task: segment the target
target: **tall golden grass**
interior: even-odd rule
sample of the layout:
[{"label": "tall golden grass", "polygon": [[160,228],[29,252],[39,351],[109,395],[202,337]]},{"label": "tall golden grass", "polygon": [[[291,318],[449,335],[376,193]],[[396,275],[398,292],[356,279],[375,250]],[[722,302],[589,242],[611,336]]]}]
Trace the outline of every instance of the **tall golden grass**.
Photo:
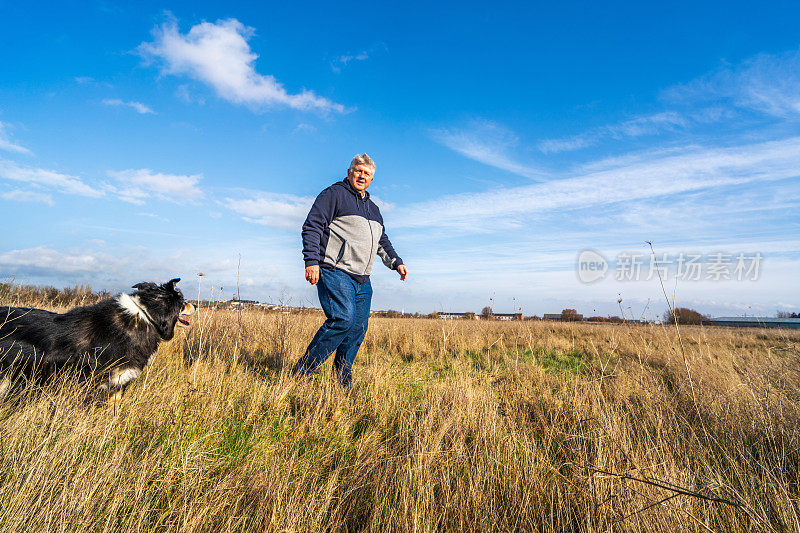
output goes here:
[{"label": "tall golden grass", "polygon": [[686,327],[681,330],[694,390],[693,396],[674,329],[669,327],[537,322],[516,323],[374,318],[355,365],[353,389],[344,394],[330,379],[330,363],[311,381],[295,380],[289,372],[323,319],[316,315],[200,310],[192,330],[161,346],[154,364],[130,386],[118,410],[86,403],[82,384],[64,380],[39,388],[27,385],[0,403],[0,527],[4,531],[307,531],[311,530],[652,531],[800,531],[798,512],[800,461],[800,332]]}]

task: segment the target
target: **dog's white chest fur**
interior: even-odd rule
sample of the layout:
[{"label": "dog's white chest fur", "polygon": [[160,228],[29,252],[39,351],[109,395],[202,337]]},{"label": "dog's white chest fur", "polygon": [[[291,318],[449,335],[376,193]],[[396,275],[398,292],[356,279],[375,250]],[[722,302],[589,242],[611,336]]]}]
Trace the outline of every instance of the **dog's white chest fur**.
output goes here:
[{"label": "dog's white chest fur", "polygon": [[127,314],[139,318],[148,324],[150,321],[146,314],[142,308],[142,305],[137,296],[133,296],[123,293],[117,299],[118,303]]}]

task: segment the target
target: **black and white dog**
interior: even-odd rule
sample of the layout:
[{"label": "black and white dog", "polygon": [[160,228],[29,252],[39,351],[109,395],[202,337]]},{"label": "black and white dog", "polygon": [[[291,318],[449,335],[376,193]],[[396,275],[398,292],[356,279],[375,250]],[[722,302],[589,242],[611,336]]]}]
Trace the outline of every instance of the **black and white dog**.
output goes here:
[{"label": "black and white dog", "polygon": [[99,380],[99,389],[115,402],[119,400],[126,386],[141,374],[156,353],[159,343],[173,339],[176,327],[190,327],[188,316],[194,314],[196,308],[185,300],[180,290],[176,288],[179,278],[160,285],[148,281],[134,285],[135,292],[104,300],[94,305],[78,307],[61,314],[38,309],[11,307],[0,307],[0,398],[4,395],[15,377],[24,377],[29,380],[42,381],[65,369],[72,369],[83,379]]}]

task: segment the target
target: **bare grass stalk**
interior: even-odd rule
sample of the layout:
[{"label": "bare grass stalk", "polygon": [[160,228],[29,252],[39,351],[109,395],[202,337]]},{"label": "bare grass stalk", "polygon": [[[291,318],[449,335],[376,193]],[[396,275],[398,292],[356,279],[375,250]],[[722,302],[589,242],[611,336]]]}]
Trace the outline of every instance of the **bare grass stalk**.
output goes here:
[{"label": "bare grass stalk", "polygon": [[[374,318],[355,364],[353,388],[345,393],[332,381],[330,361],[312,381],[296,380],[286,371],[298,359],[324,317],[319,314],[202,308],[193,329],[161,347],[151,368],[130,386],[117,412],[86,402],[86,385],[65,379],[43,385],[21,384],[0,403],[0,531],[150,530],[211,531],[436,531],[443,530],[586,531],[781,531],[797,529],[797,502],[800,495],[800,332],[681,326],[685,361],[692,360],[692,377],[701,376],[702,395],[684,386],[685,363],[670,355],[678,340],[678,331],[634,324],[474,321]],[[39,292],[29,291],[30,303],[11,292],[0,303],[42,304]],[[701,416],[708,438],[689,422]]]}]

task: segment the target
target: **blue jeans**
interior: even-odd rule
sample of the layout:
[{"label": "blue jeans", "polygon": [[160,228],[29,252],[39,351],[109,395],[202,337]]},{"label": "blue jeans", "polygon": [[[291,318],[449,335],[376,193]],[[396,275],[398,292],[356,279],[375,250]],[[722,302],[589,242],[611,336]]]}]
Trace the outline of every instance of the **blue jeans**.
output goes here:
[{"label": "blue jeans", "polygon": [[335,351],[333,366],[334,373],[343,387],[349,387],[352,376],[351,370],[353,362],[367,330],[372,294],[371,284],[369,280],[362,284],[355,281],[347,274],[340,270],[321,268],[319,281],[317,285],[320,303],[327,319],[317,332],[305,352],[294,368],[296,374],[308,376],[314,374],[319,366]]}]

